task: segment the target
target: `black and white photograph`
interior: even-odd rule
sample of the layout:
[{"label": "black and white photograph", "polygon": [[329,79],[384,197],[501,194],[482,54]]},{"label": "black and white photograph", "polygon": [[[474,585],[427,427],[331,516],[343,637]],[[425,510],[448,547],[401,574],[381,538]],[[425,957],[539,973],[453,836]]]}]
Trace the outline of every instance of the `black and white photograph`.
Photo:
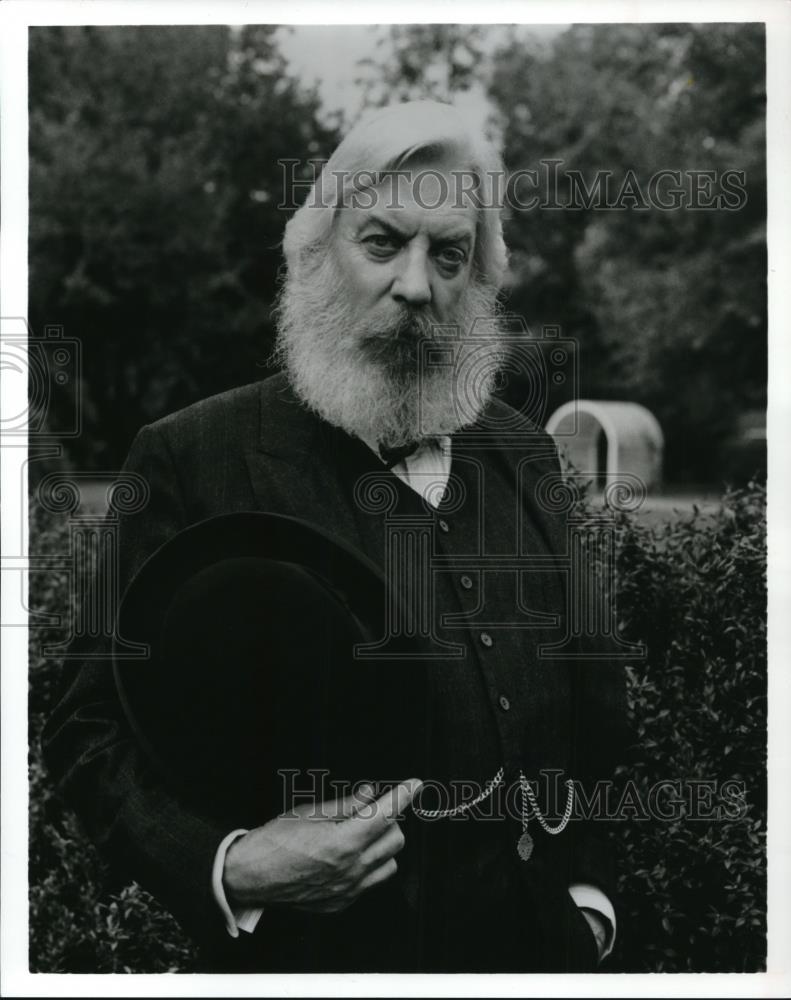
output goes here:
[{"label": "black and white photograph", "polygon": [[370,8],[348,24],[267,4],[73,4],[4,2],[3,19],[2,448],[3,470],[3,994],[8,995],[464,995],[786,995],[789,980],[789,686],[784,674],[789,558],[783,482],[788,362],[788,100],[773,78],[785,75],[791,18],[785,3],[549,6],[405,6],[391,19]]}]

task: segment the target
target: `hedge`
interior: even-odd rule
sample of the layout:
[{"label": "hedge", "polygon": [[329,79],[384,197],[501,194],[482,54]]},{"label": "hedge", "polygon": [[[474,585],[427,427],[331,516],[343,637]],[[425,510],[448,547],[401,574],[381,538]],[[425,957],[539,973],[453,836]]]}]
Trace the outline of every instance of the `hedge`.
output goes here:
[{"label": "hedge", "polygon": [[[624,822],[614,831],[621,853],[621,891],[628,915],[618,952],[623,971],[758,971],[765,968],[766,950],[766,619],[766,499],[764,486],[752,482],[745,490],[727,492],[714,516],[692,515],[649,529],[636,517],[618,515],[618,605],[625,637],[645,643],[648,657],[628,668],[629,707],[637,742],[628,773],[645,799],[649,789],[664,780],[680,780],[688,791],[728,787],[744,790],[724,804],[724,815],[715,820],[691,819],[689,806],[675,821]],[[718,794],[703,797],[716,805]]]},{"label": "hedge", "polygon": [[[765,489],[755,481],[744,489],[726,493],[717,514],[683,516],[654,527],[633,514],[614,513],[617,546],[617,610],[623,636],[647,646],[647,656],[627,666],[629,709],[635,737],[633,752],[620,770],[636,795],[635,815],[661,782],[676,782],[659,801],[667,811],[682,791],[674,819],[624,818],[609,824],[620,859],[620,888],[625,918],[619,926],[617,947],[607,966],[611,971],[757,971],[765,968],[766,935],[766,670]],[[139,885],[115,886],[70,812],[62,807],[40,762],[39,739],[43,720],[57,695],[62,664],[42,656],[41,647],[62,636],[62,626],[31,629],[30,688],[30,968],[40,972],[141,972],[190,971],[195,953],[173,919]],[[31,610],[67,613],[69,588],[65,573],[31,573]],[[67,550],[67,520],[31,510],[31,550],[34,555]],[[688,797],[696,793],[704,817],[692,819]]]},{"label": "hedge", "polygon": [[[29,965],[32,972],[88,973],[189,971],[195,959],[194,949],[173,918],[146,892],[136,884],[117,887],[74,815],[60,803],[41,760],[40,735],[45,720],[61,691],[62,662],[42,656],[43,647],[63,640],[65,630],[60,623],[31,630],[29,684],[29,771],[30,785],[29,842]],[[71,593],[66,573],[31,572],[29,606],[33,612],[44,611],[68,618]],[[68,552],[68,519],[30,507],[30,552],[35,557]]]}]

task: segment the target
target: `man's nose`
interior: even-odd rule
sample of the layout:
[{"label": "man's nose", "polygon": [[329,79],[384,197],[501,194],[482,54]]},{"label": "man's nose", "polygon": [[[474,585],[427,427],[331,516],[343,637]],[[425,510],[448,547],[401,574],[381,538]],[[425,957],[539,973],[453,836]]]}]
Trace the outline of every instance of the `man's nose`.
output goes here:
[{"label": "man's nose", "polygon": [[393,283],[391,291],[392,297],[398,302],[414,306],[426,305],[431,301],[432,295],[429,277],[428,262],[425,252],[421,248],[412,247],[404,255],[401,269]]}]

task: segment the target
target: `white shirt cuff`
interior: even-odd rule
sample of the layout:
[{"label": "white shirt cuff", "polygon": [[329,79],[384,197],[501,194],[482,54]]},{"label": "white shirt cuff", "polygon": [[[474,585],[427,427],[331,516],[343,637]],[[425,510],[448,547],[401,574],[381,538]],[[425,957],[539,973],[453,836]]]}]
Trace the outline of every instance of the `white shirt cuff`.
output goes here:
[{"label": "white shirt cuff", "polygon": [[212,890],[214,898],[222,914],[228,934],[232,937],[238,937],[240,929],[250,934],[254,931],[263,912],[263,907],[231,909],[226,897],[223,884],[223,872],[227,852],[232,843],[250,831],[243,829],[237,829],[228,834],[221,842],[216,852],[212,872]]},{"label": "white shirt cuff", "polygon": [[568,891],[578,907],[593,910],[599,914],[608,922],[609,928],[604,949],[601,955],[600,960],[608,956],[611,952],[614,946],[616,931],[616,919],[614,909],[610,901],[603,891],[594,885],[580,883],[570,886]]}]

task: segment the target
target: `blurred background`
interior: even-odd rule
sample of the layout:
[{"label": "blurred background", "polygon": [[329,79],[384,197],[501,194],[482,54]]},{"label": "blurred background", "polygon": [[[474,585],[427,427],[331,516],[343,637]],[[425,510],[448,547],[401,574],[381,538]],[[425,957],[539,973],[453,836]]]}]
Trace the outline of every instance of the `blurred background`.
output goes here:
[{"label": "blurred background", "polygon": [[[82,346],[82,376],[54,392],[47,415],[53,430],[79,407],[83,430],[67,444],[66,462],[83,470],[117,470],[138,427],[199,398],[265,376],[273,339],[272,307],[282,260],[284,173],[277,160],[300,160],[297,176],[311,177],[310,158],[326,158],[350,125],[370,106],[426,96],[455,101],[501,144],[508,170],[540,169],[540,160],[562,160],[561,171],[579,170],[590,185],[600,169],[612,172],[616,191],[631,170],[643,192],[657,170],[744,171],[746,200],[739,209],[511,210],[505,236],[513,254],[505,301],[538,334],[547,323],[578,343],[578,394],[583,398],[627,400],[646,406],[658,420],[665,438],[664,479],[670,492],[713,493],[765,470],[766,295],[765,98],[764,31],[762,24],[608,25],[589,26],[111,27],[30,29],[30,321],[36,336],[53,323]],[[575,391],[569,380],[551,391],[549,413]]]},{"label": "blurred background", "polygon": [[[746,200],[736,209],[511,210],[505,223],[512,259],[505,295],[507,308],[522,315],[537,338],[546,325],[577,345],[578,393],[586,399],[640,403],[656,417],[665,441],[661,517],[616,515],[617,606],[622,637],[647,645],[647,657],[626,667],[635,752],[623,769],[641,802],[676,781],[687,808],[614,825],[623,913],[609,971],[757,971],[766,961],[766,617],[765,538],[766,254],[764,32],[763,24],[602,25],[593,26],[53,27],[30,29],[30,320],[34,335],[30,383],[39,392],[31,441],[32,486],[54,467],[77,471],[83,497],[96,482],[96,508],[139,427],[199,398],[267,376],[274,332],[272,309],[282,265],[284,175],[278,159],[298,160],[310,179],[309,159],[324,159],[367,107],[423,96],[452,100],[502,144],[508,170],[537,169],[550,158],[592,182],[598,170],[611,171],[618,189],[631,170],[643,194],[656,171],[743,171]],[[38,736],[63,682],[62,649],[79,624],[72,573],[78,531],[94,531],[94,522],[31,489],[30,657],[30,968],[40,972],[176,972],[194,969],[194,950],[167,912],[138,885],[114,882],[71,813],[59,802],[41,761]],[[546,417],[569,399],[575,380],[550,381]],[[692,794],[705,813],[690,822]],[[518,405],[519,384],[504,387]]]}]

